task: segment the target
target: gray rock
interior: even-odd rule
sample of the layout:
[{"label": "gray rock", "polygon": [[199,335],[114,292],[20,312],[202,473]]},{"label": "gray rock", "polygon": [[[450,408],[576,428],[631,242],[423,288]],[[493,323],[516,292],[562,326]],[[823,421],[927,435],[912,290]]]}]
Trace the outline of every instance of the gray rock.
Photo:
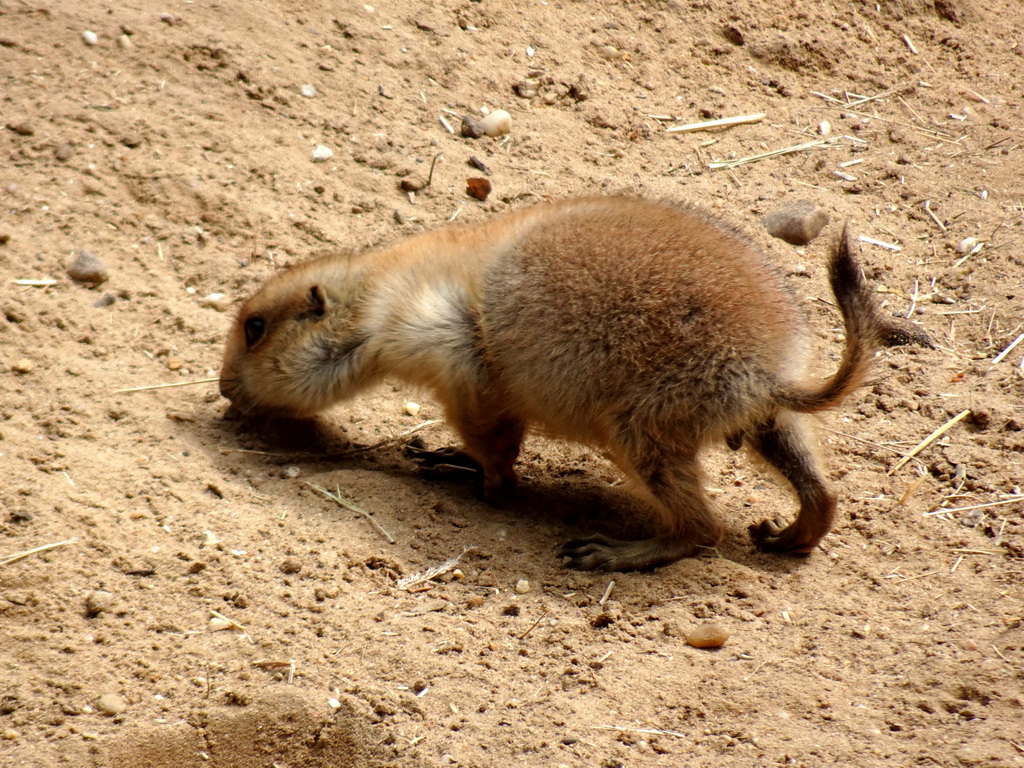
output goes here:
[{"label": "gray rock", "polygon": [[767,231],[773,236],[795,245],[806,245],[816,238],[829,220],[828,213],[812,201],[804,200],[794,200],[778,206],[763,217],[762,222]]},{"label": "gray rock", "polygon": [[97,701],[97,707],[98,711],[107,716],[115,716],[124,713],[128,707],[127,702],[119,695],[112,693],[108,693],[99,697]]},{"label": "gray rock", "polygon": [[76,281],[93,286],[101,284],[108,279],[108,274],[101,259],[90,251],[84,250],[75,254],[68,264],[67,271],[70,277]]}]

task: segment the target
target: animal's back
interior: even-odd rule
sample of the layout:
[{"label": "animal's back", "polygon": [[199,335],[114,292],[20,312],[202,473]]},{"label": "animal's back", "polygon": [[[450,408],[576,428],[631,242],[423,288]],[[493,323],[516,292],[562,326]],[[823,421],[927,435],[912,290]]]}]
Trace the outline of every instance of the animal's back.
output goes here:
[{"label": "animal's back", "polygon": [[733,428],[770,404],[771,390],[780,382],[802,375],[806,330],[803,316],[773,268],[755,248],[722,225],[691,209],[630,199],[606,198],[571,201],[555,208],[490,269],[483,307],[484,345],[516,408],[555,432],[590,442],[604,442],[622,419],[669,420],[709,434]]}]

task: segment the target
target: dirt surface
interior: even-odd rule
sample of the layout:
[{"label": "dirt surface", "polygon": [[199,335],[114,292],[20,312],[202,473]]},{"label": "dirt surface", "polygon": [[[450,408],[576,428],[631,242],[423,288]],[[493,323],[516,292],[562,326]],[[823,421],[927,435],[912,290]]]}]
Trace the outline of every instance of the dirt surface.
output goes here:
[{"label": "dirt surface", "polygon": [[[0,766],[426,766],[1013,766],[1024,765],[1024,343],[1000,356],[1024,330],[1024,10],[1017,0],[659,2],[466,0],[351,2],[106,3],[0,0],[0,557],[71,541],[0,565]],[[479,502],[471,483],[424,476],[404,451],[411,427],[442,416],[428,394],[391,385],[308,424],[248,426],[228,420],[215,384],[126,393],[119,389],[215,376],[233,307],[273,271],[323,250],[361,248],[457,220],[472,222],[537,201],[593,192],[624,192],[701,203],[751,235],[786,275],[817,329],[822,374],[834,368],[843,337],[825,280],[824,260],[841,224],[900,250],[862,242],[861,262],[887,313],[909,318],[932,339],[884,349],[871,384],[819,420],[821,439],[841,501],[838,528],[806,559],[759,554],[745,532],[749,523],[795,511],[788,491],[725,448],[706,457],[710,487],[730,526],[718,552],[646,573],[577,573],[560,567],[559,542],[588,532],[636,530],[644,519],[613,467],[589,449],[531,438],[522,457],[523,498],[501,511]],[[802,250],[768,236],[759,220],[779,202],[814,200],[832,217],[822,236]],[[503,138],[461,138],[461,118],[484,107],[508,109],[513,129]],[[101,258],[110,279],[93,288],[71,278],[66,265],[81,250]],[[764,120],[715,132],[667,133],[667,126],[759,112]],[[690,648],[686,635],[707,621],[731,633],[720,650]],[[461,554],[458,569],[408,592],[396,582]],[[473,156],[486,165],[493,191],[483,204],[465,194]],[[709,163],[819,141],[828,143],[728,169],[709,170]],[[329,500],[308,484],[341,490],[395,538],[392,545],[366,518]],[[414,434],[431,448],[454,442],[442,423]],[[962,418],[900,467],[899,458],[959,414]],[[410,197],[400,182],[424,183],[438,153],[430,187]],[[310,159],[318,144],[334,151],[324,163]]]}]

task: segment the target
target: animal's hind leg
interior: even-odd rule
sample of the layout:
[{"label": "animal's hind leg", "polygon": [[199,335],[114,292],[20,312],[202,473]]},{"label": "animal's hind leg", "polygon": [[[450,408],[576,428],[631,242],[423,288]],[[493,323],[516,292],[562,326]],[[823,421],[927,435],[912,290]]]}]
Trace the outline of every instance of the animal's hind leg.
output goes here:
[{"label": "animal's hind leg", "polygon": [[806,432],[803,419],[797,414],[784,412],[765,423],[748,431],[746,435],[752,448],[792,484],[801,505],[796,519],[787,525],[782,521],[765,520],[750,526],[750,534],[759,548],[766,551],[801,554],[811,551],[832,528],[836,510],[836,498],[829,490]]},{"label": "animal's hind leg", "polygon": [[[562,556],[570,558],[567,566],[584,570],[634,570],[651,568],[696,554],[702,549],[716,546],[722,535],[722,529],[704,495],[694,447],[679,454],[665,456],[663,447],[652,444],[648,446],[650,452],[640,451],[635,453],[648,456],[645,460],[632,462],[632,472],[645,485],[658,518],[657,523],[663,532],[651,538],[633,541],[619,540],[599,535],[568,542],[562,549]],[[626,459],[620,461],[625,470],[630,462]]]}]

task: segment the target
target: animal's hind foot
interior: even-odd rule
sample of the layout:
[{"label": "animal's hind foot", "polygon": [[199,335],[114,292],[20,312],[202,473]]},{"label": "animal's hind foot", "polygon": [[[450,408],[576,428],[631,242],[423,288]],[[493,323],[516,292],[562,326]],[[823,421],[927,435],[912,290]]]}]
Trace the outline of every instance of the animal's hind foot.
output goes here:
[{"label": "animal's hind foot", "polygon": [[422,469],[449,469],[457,471],[474,472],[479,473],[483,471],[480,463],[461,448],[449,447],[437,450],[429,450],[410,445],[406,447],[407,455],[416,460]]},{"label": "animal's hind foot", "polygon": [[783,518],[777,518],[773,520],[766,519],[758,523],[750,525],[748,529],[751,537],[757,547],[762,551],[795,555],[803,555],[811,553],[821,539],[815,538],[811,541],[795,523],[789,525]]},{"label": "animal's hind foot", "polygon": [[567,558],[566,567],[583,570],[623,571],[651,569],[697,553],[703,546],[671,535],[633,541],[614,539],[599,534],[567,542],[560,551],[560,556]]}]

